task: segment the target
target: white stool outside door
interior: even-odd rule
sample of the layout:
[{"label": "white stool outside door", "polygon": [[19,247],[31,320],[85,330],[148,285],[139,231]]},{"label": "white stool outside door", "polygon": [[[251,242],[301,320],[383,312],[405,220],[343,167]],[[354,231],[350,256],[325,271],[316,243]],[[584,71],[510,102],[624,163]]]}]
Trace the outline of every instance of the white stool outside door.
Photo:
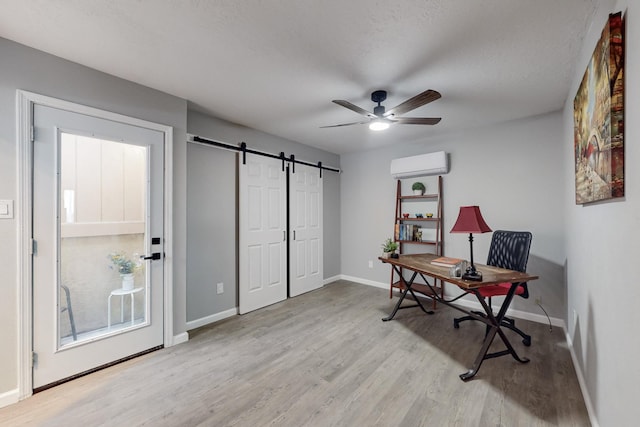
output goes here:
[{"label": "white stool outside door", "polygon": [[110,294],[108,298],[108,329],[111,329],[111,298],[114,296],[120,296],[121,308],[121,323],[124,323],[124,295],[130,295],[131,315],[131,326],[134,326],[135,313],[134,294],[138,293],[144,289],[143,287],[137,287],[132,289],[126,290],[121,288],[113,290]]}]

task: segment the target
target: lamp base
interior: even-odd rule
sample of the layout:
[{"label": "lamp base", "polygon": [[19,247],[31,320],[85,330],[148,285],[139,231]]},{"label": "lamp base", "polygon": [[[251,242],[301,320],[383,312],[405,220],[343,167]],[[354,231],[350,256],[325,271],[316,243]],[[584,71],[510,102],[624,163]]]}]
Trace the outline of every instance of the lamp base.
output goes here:
[{"label": "lamp base", "polygon": [[462,277],[463,280],[476,281],[482,281],[482,274],[480,273],[474,273],[476,274],[470,273],[464,273]]},{"label": "lamp base", "polygon": [[474,266],[470,266],[465,272],[462,276],[463,281],[464,280],[475,281],[482,281],[482,273],[476,270]]}]

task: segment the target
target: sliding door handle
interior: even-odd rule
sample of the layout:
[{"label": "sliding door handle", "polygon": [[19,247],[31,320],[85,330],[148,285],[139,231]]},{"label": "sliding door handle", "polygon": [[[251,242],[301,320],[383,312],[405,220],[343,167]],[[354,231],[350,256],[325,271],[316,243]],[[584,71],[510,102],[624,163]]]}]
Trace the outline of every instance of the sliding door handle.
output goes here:
[{"label": "sliding door handle", "polygon": [[146,256],[142,255],[139,257],[143,260],[160,260],[161,258],[161,253],[157,252],[158,253],[153,253],[149,256]]}]

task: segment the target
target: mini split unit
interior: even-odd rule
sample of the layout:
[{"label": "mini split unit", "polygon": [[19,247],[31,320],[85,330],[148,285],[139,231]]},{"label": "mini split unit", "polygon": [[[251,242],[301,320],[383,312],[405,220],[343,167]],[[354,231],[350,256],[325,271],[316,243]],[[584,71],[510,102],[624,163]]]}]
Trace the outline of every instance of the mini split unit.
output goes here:
[{"label": "mini split unit", "polygon": [[414,177],[445,174],[449,172],[448,157],[446,152],[442,151],[432,153],[395,159],[391,161],[390,171],[393,178],[396,179],[410,178]]}]

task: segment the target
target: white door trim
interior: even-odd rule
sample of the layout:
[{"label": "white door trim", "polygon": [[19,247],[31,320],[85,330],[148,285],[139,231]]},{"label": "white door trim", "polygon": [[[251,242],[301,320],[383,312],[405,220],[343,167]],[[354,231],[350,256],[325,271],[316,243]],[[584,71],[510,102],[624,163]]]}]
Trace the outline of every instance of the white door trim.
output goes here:
[{"label": "white door trim", "polygon": [[164,234],[165,238],[164,287],[164,318],[163,322],[164,334],[164,346],[168,347],[174,345],[173,326],[173,217],[172,212],[173,152],[173,131],[172,127],[122,115],[22,90],[17,90],[16,97],[17,191],[18,196],[16,221],[17,227],[17,279],[18,347],[17,369],[18,375],[18,399],[23,399],[31,395],[33,386],[32,363],[33,314],[32,309],[31,239],[30,234],[32,215],[32,143],[33,104],[37,104],[158,131],[164,133]]}]

